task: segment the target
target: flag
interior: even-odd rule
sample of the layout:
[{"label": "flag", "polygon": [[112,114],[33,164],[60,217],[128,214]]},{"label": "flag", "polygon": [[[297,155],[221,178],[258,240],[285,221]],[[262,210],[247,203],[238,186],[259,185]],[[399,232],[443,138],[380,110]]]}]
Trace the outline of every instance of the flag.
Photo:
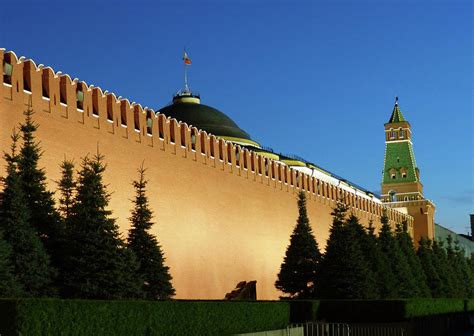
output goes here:
[{"label": "flag", "polygon": [[191,61],[187,53],[185,51],[184,54],[183,58],[184,64],[189,65],[191,65]]}]

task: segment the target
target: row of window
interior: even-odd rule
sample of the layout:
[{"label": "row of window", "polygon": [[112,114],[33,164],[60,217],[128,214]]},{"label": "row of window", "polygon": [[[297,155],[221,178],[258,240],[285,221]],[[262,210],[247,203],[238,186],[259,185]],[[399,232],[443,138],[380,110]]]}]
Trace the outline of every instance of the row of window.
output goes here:
[{"label": "row of window", "polygon": [[[389,132],[390,138],[391,140],[400,139],[405,139],[405,130],[400,127],[398,130],[394,130],[392,127]],[[397,136],[398,133],[398,138]]]}]

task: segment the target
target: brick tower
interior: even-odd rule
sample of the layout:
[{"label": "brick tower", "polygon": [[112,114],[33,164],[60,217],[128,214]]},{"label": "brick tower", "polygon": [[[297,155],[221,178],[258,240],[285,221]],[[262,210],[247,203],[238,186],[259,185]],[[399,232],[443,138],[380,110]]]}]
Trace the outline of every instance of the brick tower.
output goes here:
[{"label": "brick tower", "polygon": [[423,186],[420,180],[420,172],[417,166],[414,154],[412,140],[411,127],[408,121],[404,117],[398,104],[398,96],[395,103],[390,119],[385,125],[385,155],[382,182],[382,200],[386,205],[408,214],[414,217],[414,239],[416,243],[422,237],[427,237],[432,239],[434,236],[434,219],[435,205],[429,200],[425,199],[423,192]]}]

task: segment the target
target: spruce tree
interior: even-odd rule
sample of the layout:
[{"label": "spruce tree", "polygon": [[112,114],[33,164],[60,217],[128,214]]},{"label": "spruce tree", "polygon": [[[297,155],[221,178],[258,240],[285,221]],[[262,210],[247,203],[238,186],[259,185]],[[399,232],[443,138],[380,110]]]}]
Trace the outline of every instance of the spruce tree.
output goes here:
[{"label": "spruce tree", "polygon": [[132,183],[135,189],[135,197],[133,201],[134,207],[130,216],[131,226],[128,238],[128,246],[135,254],[140,265],[138,272],[142,277],[143,281],[142,289],[147,299],[151,300],[168,299],[175,295],[175,291],[171,282],[172,278],[169,272],[169,268],[165,264],[165,259],[161,248],[156,238],[149,232],[153,224],[152,220],[153,214],[150,208],[146,191],[146,186],[148,182],[145,178],[145,170],[143,166],[138,170],[140,178]]},{"label": "spruce tree", "polygon": [[103,182],[103,175],[105,168],[102,155],[98,154],[91,159],[87,157],[83,159],[79,176],[75,201],[72,207],[67,230],[70,244],[65,259],[65,272],[64,295],[67,297],[93,299],[115,299],[137,297],[141,296],[142,279],[136,273],[138,269],[138,263],[132,251],[126,248],[125,244],[120,238],[118,227],[111,216],[111,212],[107,209],[110,197]]},{"label": "spruce tree", "polygon": [[364,254],[369,263],[371,269],[374,274],[378,296],[381,299],[388,299],[396,297],[396,286],[395,277],[390,266],[390,261],[386,255],[387,254],[382,253],[381,247],[379,246],[378,241],[372,221],[370,221],[367,230],[367,234],[363,248]]},{"label": "spruce tree", "polygon": [[23,296],[23,291],[21,285],[18,280],[14,273],[14,269],[11,262],[11,248],[9,244],[4,240],[3,235],[0,230],[0,297],[3,298],[19,297]]},{"label": "spruce tree", "polygon": [[444,295],[444,297],[450,298],[454,298],[458,296],[455,280],[451,265],[449,263],[447,253],[443,243],[436,240],[432,242],[432,247],[434,259],[434,264],[440,277]]},{"label": "spruce tree", "polygon": [[61,216],[63,221],[67,221],[70,216],[74,204],[75,198],[75,193],[76,183],[74,177],[74,165],[73,161],[65,160],[61,164],[61,179],[57,182],[58,186],[58,191],[60,192],[59,205],[59,212]]},{"label": "spruce tree", "polygon": [[18,170],[25,199],[30,215],[29,221],[31,226],[35,228],[39,235],[49,254],[57,254],[54,250],[58,232],[59,216],[56,210],[52,192],[48,191],[46,187],[46,178],[44,169],[39,168],[39,161],[42,154],[40,146],[35,137],[38,126],[33,120],[33,112],[30,107],[24,113],[25,119],[24,123],[20,125],[20,129],[22,140],[22,144],[18,161]]},{"label": "spruce tree", "polygon": [[453,255],[449,257],[449,250],[448,253],[448,258],[450,259],[450,263],[456,268],[456,273],[459,283],[461,287],[463,297],[468,298],[473,297],[474,293],[474,278],[470,271],[469,262],[465,255],[465,251],[460,247],[458,239],[454,241]]},{"label": "spruce tree", "polygon": [[381,224],[382,224],[378,239],[379,245],[381,247],[381,251],[385,254],[390,263],[391,270],[395,277],[397,285],[395,294],[397,298],[407,298],[420,297],[421,295],[418,285],[413,277],[410,267],[402,252],[398,243],[394,236],[389,224],[389,220],[385,212],[381,218]]},{"label": "spruce tree", "polygon": [[435,257],[433,251],[431,247],[432,241],[426,238],[422,237],[419,242],[417,253],[422,269],[427,280],[427,285],[433,298],[441,298],[445,296],[443,285],[440,276],[436,267]]},{"label": "spruce tree", "polygon": [[348,220],[345,220],[347,208],[342,202],[338,202],[332,213],[333,217],[333,222],[330,231],[330,236],[327,242],[326,251],[322,258],[317,274],[317,281],[316,285],[317,297],[325,299],[371,299],[377,297],[377,291],[375,287],[375,277],[370,268],[369,262],[365,258],[361,246],[360,225],[356,216],[350,216]]},{"label": "spruce tree", "polygon": [[298,195],[298,202],[297,200],[299,214],[296,225],[290,238],[290,243],[286,251],[286,253],[275,283],[275,287],[285,293],[289,294],[291,298],[296,298],[301,299],[314,297],[314,290],[316,273],[321,257],[317,242],[312,231],[307,214],[306,201],[306,195],[302,190]]},{"label": "spruce tree", "polygon": [[50,285],[53,272],[50,266],[50,259],[44,248],[44,247],[35,230],[30,224],[30,213],[22,187],[22,182],[18,170],[18,165],[19,157],[16,151],[17,143],[19,139],[19,135],[15,134],[12,137],[11,154],[5,154],[4,157],[7,164],[7,172],[6,176],[3,180],[4,184],[3,197],[0,208],[0,221],[5,240],[11,246],[11,253],[10,257],[14,275],[17,279],[20,286],[24,291],[24,295],[36,297],[52,295]]},{"label": "spruce tree", "polygon": [[397,224],[395,232],[395,237],[399,247],[404,257],[408,264],[411,275],[415,282],[418,286],[418,296],[423,297],[431,297],[431,292],[427,285],[427,280],[421,266],[419,258],[417,257],[415,248],[411,237],[408,232],[408,225],[406,221],[401,222],[403,223]]},{"label": "spruce tree", "polygon": [[447,243],[446,252],[448,263],[447,263],[452,274],[453,284],[453,291],[454,297],[462,298],[463,297],[468,297],[468,293],[470,290],[470,280],[464,272],[467,267],[463,253],[459,246],[459,242],[454,243],[451,234],[446,239]]}]

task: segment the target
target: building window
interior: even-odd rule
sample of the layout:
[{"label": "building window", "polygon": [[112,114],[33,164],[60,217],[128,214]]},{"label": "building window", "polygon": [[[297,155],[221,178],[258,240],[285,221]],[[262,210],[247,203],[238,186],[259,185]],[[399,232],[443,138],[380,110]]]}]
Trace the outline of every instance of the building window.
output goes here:
[{"label": "building window", "polygon": [[389,202],[395,202],[396,200],[396,192],[394,190],[390,190],[392,191],[389,191]]},{"label": "building window", "polygon": [[401,127],[399,130],[399,135],[400,139],[404,139],[405,137],[405,132]]},{"label": "building window", "polygon": [[404,201],[408,201],[409,200],[408,196],[405,196],[404,199]]},{"label": "building window", "polygon": [[390,139],[392,140],[396,138],[396,134],[394,130],[392,128],[390,131]]}]

